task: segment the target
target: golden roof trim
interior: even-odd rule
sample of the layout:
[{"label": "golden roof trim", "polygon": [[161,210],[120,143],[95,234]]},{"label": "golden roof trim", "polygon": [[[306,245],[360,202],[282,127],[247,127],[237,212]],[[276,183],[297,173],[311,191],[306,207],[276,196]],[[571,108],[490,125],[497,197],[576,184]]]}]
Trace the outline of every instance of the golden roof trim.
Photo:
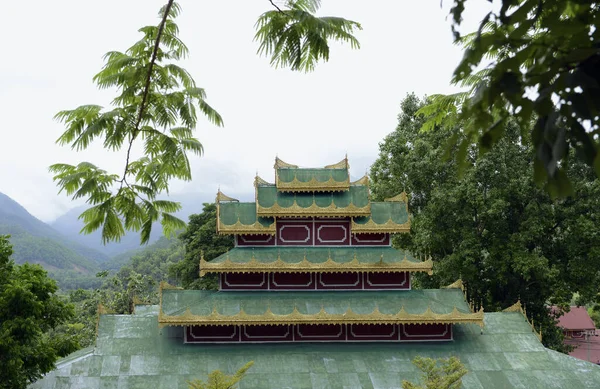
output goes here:
[{"label": "golden roof trim", "polygon": [[352,218],[351,225],[351,233],[406,233],[410,232],[410,225],[411,227],[410,218],[407,222],[400,224],[395,222],[390,218],[387,222],[383,223],[375,223],[371,218],[365,223],[361,224],[356,222]]},{"label": "golden roof trim", "polygon": [[220,218],[217,224],[217,233],[222,234],[245,234],[249,235],[258,234],[264,234],[275,235],[276,231],[276,222],[274,221],[270,225],[266,226],[257,221],[252,224],[242,224],[238,218],[237,223],[230,225],[223,224]]},{"label": "golden roof trim", "polygon": [[256,187],[260,185],[274,185],[272,184],[258,176],[256,174],[254,183],[255,187]]},{"label": "golden roof trim", "polygon": [[299,166],[297,165],[290,164],[283,161],[277,157],[275,159],[275,163],[274,167],[275,169],[282,168],[299,168]]},{"label": "golden roof trim", "polygon": [[324,166],[324,169],[349,169],[349,165],[347,156],[346,154],[345,158],[338,162],[334,164]]},{"label": "golden roof trim", "polygon": [[541,343],[542,341],[542,329],[540,325],[539,331],[537,330],[536,330],[533,319],[529,320],[529,319],[526,312],[525,306],[521,304],[520,299],[516,301],[516,303],[509,307],[503,310],[502,312],[519,312],[523,315],[527,322],[531,327],[533,332],[539,340]]},{"label": "golden roof trim", "polygon": [[218,203],[222,201],[230,201],[239,202],[239,200],[228,196],[222,193],[219,188],[216,197],[216,203]]},{"label": "golden roof trim", "polygon": [[367,174],[364,175],[364,176],[359,179],[355,181],[350,183],[352,185],[360,185],[369,186],[370,183],[369,178]]},{"label": "golden roof trim", "polygon": [[218,312],[215,306],[209,315],[198,315],[192,314],[189,308],[181,315],[175,316],[164,314],[161,307],[158,318],[159,326],[163,327],[169,325],[181,326],[194,325],[278,325],[301,324],[442,324],[471,323],[484,327],[484,314],[483,309],[473,313],[460,312],[455,306],[451,312],[444,314],[438,314],[433,312],[429,306],[423,314],[410,314],[405,311],[404,306],[395,314],[387,314],[380,312],[377,306],[371,313],[363,314],[356,313],[349,307],[344,313],[338,314],[327,313],[323,307],[317,314],[301,314],[295,306],[290,314],[274,314],[269,306],[264,314],[248,314],[242,309],[239,313],[232,315],[224,315]]},{"label": "golden roof trim", "polygon": [[459,279],[457,280],[451,284],[441,288],[448,289],[461,289],[464,293],[465,288],[464,284],[462,280],[463,279]]},{"label": "golden roof trim", "polygon": [[286,216],[293,217],[316,216],[322,216],[326,217],[331,216],[369,216],[371,212],[371,207],[370,203],[360,208],[352,203],[345,207],[339,207],[332,202],[328,207],[321,207],[316,204],[315,199],[313,199],[313,203],[308,207],[300,207],[297,203],[295,198],[293,205],[289,207],[283,207],[276,203],[270,207],[263,207],[257,201],[257,215],[262,216]]},{"label": "golden roof trim", "polygon": [[234,262],[227,258],[222,262],[207,262],[202,258],[200,261],[200,276],[213,272],[236,273],[264,272],[269,273],[275,272],[290,273],[330,273],[355,272],[425,272],[432,276],[432,271],[433,263],[431,259],[421,262],[410,262],[405,256],[402,261],[396,262],[387,262],[361,263],[356,256],[349,262],[337,262],[329,257],[326,261],[317,263],[308,261],[305,257],[301,262],[285,262],[278,257],[277,260],[270,262],[262,262],[257,260],[253,255],[250,261],[244,263]]},{"label": "golden roof trim", "polygon": [[277,189],[282,191],[299,192],[307,191],[307,192],[330,191],[345,191],[349,189],[350,185],[349,176],[343,181],[336,181],[332,176],[326,181],[319,181],[313,176],[310,181],[299,181],[296,176],[292,181],[287,182],[281,181],[277,173],[276,184]]},{"label": "golden roof trim", "polygon": [[408,197],[406,193],[406,192],[403,191],[403,192],[395,196],[388,198],[384,199],[385,202],[403,202],[407,203],[408,201]]}]

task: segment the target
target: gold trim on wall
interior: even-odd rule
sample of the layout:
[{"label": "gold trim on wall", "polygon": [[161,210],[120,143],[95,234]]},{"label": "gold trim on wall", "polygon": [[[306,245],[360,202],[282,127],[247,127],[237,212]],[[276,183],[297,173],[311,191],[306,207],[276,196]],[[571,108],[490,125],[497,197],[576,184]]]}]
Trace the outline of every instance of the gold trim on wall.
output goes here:
[{"label": "gold trim on wall", "polygon": [[227,258],[222,262],[208,262],[201,258],[200,263],[200,277],[212,272],[235,273],[241,273],[262,272],[271,273],[275,272],[288,273],[318,273],[367,272],[425,272],[432,276],[432,271],[433,263],[431,259],[421,262],[411,262],[405,257],[400,262],[390,262],[360,263],[356,255],[350,262],[337,262],[329,257],[326,261],[318,263],[310,262],[304,257],[303,261],[293,263],[285,262],[279,257],[275,261],[269,262],[263,262],[259,261],[253,256],[250,261],[242,263],[238,262],[234,262]]},{"label": "gold trim on wall", "polygon": [[455,306],[450,313],[442,314],[434,313],[429,306],[423,314],[410,314],[405,311],[404,306],[395,314],[387,314],[380,312],[377,306],[371,313],[359,314],[348,308],[344,313],[338,314],[327,313],[323,307],[317,314],[301,314],[295,306],[290,314],[274,314],[269,306],[264,314],[248,314],[242,309],[239,313],[232,315],[224,315],[218,312],[215,306],[209,315],[193,315],[188,307],[182,315],[173,316],[164,314],[161,306],[158,318],[159,327],[169,326],[210,325],[278,325],[301,324],[445,324],[468,323],[484,326],[484,313],[483,308],[474,313],[467,313],[459,311]]}]

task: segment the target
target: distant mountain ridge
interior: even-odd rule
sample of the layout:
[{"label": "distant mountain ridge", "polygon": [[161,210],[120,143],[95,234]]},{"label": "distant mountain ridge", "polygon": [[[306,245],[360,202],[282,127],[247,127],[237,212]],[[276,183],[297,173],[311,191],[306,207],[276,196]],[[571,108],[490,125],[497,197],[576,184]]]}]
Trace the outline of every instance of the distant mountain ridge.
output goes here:
[{"label": "distant mountain ridge", "polygon": [[5,194],[0,193],[0,234],[10,234],[14,252],[12,258],[18,263],[30,262],[42,264],[47,270],[52,271],[64,270],[82,274],[90,274],[98,270],[100,263],[108,261],[109,257],[103,253],[80,244],[61,234],[48,225],[33,216],[23,207]]},{"label": "distant mountain ridge", "polygon": [[[113,242],[103,245],[101,239],[101,231],[99,230],[87,235],[80,233],[84,223],[78,219],[80,214],[89,207],[85,205],[70,210],[49,224],[51,227],[81,244],[101,252],[110,257],[118,256],[145,247],[140,247],[140,233],[128,231],[122,238],[120,242]],[[204,202],[214,202],[214,196],[200,193],[186,193],[182,194],[171,195],[167,198],[172,201],[180,202],[182,206],[181,210],[174,215],[187,222],[191,214],[202,212]],[[162,235],[162,226],[157,222],[153,226],[149,244],[156,242]]]}]

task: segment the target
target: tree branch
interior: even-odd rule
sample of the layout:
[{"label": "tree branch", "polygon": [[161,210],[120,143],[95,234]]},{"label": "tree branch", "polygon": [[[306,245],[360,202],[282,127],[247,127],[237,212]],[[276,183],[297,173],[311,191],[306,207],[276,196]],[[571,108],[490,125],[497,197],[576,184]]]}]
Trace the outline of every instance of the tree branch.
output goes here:
[{"label": "tree branch", "polygon": [[285,14],[285,13],[280,7],[275,4],[273,0],[269,0],[269,1],[273,7],[275,7],[277,11],[283,14]]},{"label": "tree branch", "polygon": [[152,55],[148,66],[148,70],[142,98],[134,129],[129,142],[126,159],[126,163],[121,183],[122,186],[129,169],[129,165],[131,150],[135,139],[139,132],[139,126],[140,126],[144,110],[146,107],[150,86],[153,67],[156,61],[157,56],[162,34],[169,14],[175,0],[169,0],[165,8],[164,15],[159,25],[156,39]]}]

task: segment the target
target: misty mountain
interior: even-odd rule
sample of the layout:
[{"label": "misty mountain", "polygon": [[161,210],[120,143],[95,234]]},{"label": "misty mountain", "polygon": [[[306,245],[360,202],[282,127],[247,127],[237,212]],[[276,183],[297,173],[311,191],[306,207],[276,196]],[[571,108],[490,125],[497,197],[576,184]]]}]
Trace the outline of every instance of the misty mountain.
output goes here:
[{"label": "misty mountain", "polygon": [[[80,214],[89,207],[85,205],[72,209],[49,224],[54,228],[54,229],[76,241],[80,244],[101,252],[110,257],[118,256],[125,253],[132,253],[139,249],[144,249],[140,245],[140,233],[128,231],[120,242],[113,242],[103,245],[101,238],[101,231],[98,230],[89,235],[79,234],[83,226],[83,222],[78,219]],[[185,194],[170,195],[167,199],[173,201],[180,202],[182,206],[181,210],[174,215],[186,222],[191,214],[200,213],[204,202],[214,202],[214,195],[199,193],[187,193]],[[157,241],[162,235],[162,228],[160,223],[154,223],[149,243],[150,244]]]},{"label": "misty mountain", "polygon": [[63,235],[48,225],[31,215],[26,209],[6,195],[0,192],[0,235],[10,234],[14,252],[12,257],[18,264],[26,262],[42,264],[47,270],[54,272],[59,270],[70,271],[81,274],[91,274],[99,269],[99,264],[108,260],[108,256],[98,251],[80,244]]}]

